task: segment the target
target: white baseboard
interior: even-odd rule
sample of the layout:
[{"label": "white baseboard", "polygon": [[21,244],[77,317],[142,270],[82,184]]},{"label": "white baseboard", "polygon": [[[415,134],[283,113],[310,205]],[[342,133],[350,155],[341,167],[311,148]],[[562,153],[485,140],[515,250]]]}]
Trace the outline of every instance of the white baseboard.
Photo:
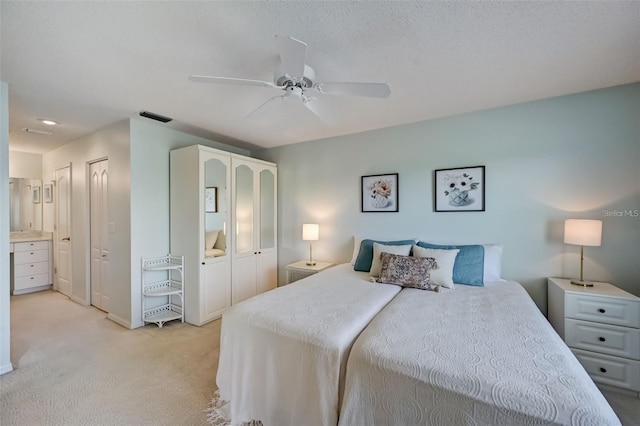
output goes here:
[{"label": "white baseboard", "polygon": [[119,317],[111,313],[108,313],[107,318],[112,321],[126,328],[131,329],[133,328],[130,322]]},{"label": "white baseboard", "polygon": [[89,306],[89,303],[86,301],[75,296],[71,295],[72,296],[68,296],[70,300],[74,301],[74,302],[79,304],[83,306]]},{"label": "white baseboard", "polygon": [[0,375],[2,375],[10,372],[13,371],[13,368],[11,363],[1,366],[0,367]]}]

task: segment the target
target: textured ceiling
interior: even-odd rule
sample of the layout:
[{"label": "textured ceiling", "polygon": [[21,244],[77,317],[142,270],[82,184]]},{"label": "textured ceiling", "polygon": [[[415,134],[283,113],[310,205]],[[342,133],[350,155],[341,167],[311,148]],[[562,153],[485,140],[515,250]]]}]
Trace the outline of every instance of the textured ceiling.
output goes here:
[{"label": "textured ceiling", "polygon": [[[42,153],[145,109],[175,119],[167,126],[243,147],[270,147],[380,128],[498,106],[640,81],[640,2],[181,2],[16,2],[3,0],[0,4],[1,24],[0,78],[10,84],[10,149]],[[279,91],[271,88],[190,83],[188,76],[192,74],[271,80],[279,59],[274,38],[274,34],[292,36],[308,43],[307,64],[315,69],[317,81],[387,82],[393,93],[386,99],[326,96],[322,99],[341,120],[334,126],[325,126],[301,105],[286,104],[263,120],[247,120],[246,115]],[[21,128],[44,129],[38,118],[50,118],[62,123],[51,136],[24,133]]]}]

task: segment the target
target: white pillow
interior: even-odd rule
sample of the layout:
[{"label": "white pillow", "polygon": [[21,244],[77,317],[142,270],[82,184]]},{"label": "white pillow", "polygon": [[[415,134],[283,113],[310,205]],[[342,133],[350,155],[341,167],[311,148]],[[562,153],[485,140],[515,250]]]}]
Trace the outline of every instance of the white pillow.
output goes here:
[{"label": "white pillow", "polygon": [[484,249],[484,265],[483,282],[498,281],[504,281],[501,277],[501,261],[503,250],[503,245],[489,244],[483,245]]},{"label": "white pillow", "polygon": [[425,248],[415,245],[412,246],[413,256],[418,257],[431,257],[435,259],[439,268],[431,269],[431,284],[435,285],[439,285],[450,289],[454,288],[453,275],[453,270],[456,257],[460,250],[458,249],[452,249],[448,250],[444,249],[435,249]]},{"label": "white pillow", "polygon": [[351,265],[354,266],[359,253],[360,248],[361,244],[362,238],[354,235],[353,240],[354,240],[353,255],[352,253]]},{"label": "white pillow", "polygon": [[213,249],[216,243],[218,236],[219,230],[214,230],[210,231],[207,231],[205,237],[205,249]]},{"label": "white pillow", "polygon": [[373,243],[373,258],[370,271],[370,276],[375,277],[379,277],[381,270],[381,253],[385,252],[397,255],[409,256],[412,246],[413,245],[384,245],[377,243]]},{"label": "white pillow", "polygon": [[216,241],[213,247],[215,249],[221,250],[224,251],[226,250],[226,238],[224,233],[223,230],[219,230],[218,233]]}]

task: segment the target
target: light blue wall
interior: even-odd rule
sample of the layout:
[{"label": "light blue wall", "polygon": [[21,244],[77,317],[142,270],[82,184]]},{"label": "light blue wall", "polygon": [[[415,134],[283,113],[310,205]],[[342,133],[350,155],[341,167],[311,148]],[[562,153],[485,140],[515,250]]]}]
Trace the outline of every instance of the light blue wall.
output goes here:
[{"label": "light blue wall", "polygon": [[181,132],[145,120],[130,119],[130,143],[131,163],[130,178],[131,208],[131,254],[130,258],[131,286],[127,288],[131,315],[132,329],[141,325],[141,258],[163,256],[170,252],[169,186],[170,182],[169,167],[169,152],[174,149],[198,144],[244,155],[249,155],[248,151]]},{"label": "light blue wall", "polygon": [[[306,257],[309,248],[301,239],[301,224],[311,222],[320,224],[320,240],[313,245],[316,259],[344,262],[350,260],[353,235],[396,238],[413,236],[427,241],[443,243],[498,243],[504,245],[503,276],[522,282],[542,310],[546,312],[546,276],[576,277],[579,273],[579,247],[562,244],[563,221],[568,218],[603,219],[603,246],[585,248],[585,278],[611,282],[632,293],[640,296],[640,217],[605,217],[602,210],[619,211],[640,209],[640,83],[516,105],[356,134],[259,151],[257,156],[279,164],[279,245],[280,283],[284,280],[283,265]],[[438,213],[433,211],[433,174],[435,169],[471,166],[486,165],[486,212]],[[400,213],[361,213],[359,189],[361,175],[399,172]]]}]

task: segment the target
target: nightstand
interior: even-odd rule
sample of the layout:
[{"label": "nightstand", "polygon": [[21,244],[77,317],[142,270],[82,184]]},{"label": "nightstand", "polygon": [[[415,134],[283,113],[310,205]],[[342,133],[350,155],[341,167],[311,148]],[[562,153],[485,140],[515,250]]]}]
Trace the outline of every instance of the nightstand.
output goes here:
[{"label": "nightstand", "polygon": [[564,340],[592,378],[594,382],[632,391],[636,397],[640,397],[640,298],[607,283],[594,283],[594,287],[584,287],[572,285],[568,279],[548,278],[548,318],[553,327]]},{"label": "nightstand", "polygon": [[289,284],[306,277],[310,276],[334,266],[334,264],[330,262],[325,262],[317,261],[315,265],[306,265],[307,260],[303,260],[285,266],[285,270],[287,271],[287,284]]}]

